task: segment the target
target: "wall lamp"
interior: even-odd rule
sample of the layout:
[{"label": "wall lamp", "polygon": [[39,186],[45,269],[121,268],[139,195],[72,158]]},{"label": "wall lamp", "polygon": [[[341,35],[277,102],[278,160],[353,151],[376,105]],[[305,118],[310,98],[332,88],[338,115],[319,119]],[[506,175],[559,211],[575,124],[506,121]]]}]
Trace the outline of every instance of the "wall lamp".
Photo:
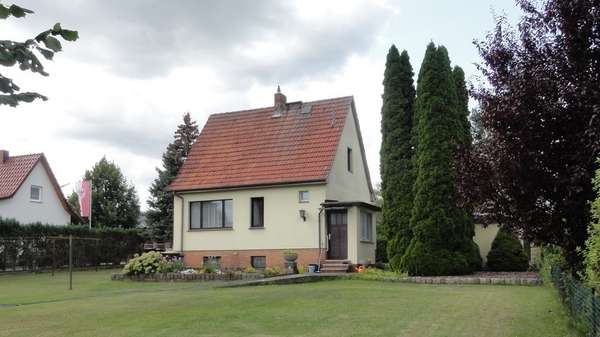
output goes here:
[{"label": "wall lamp", "polygon": [[306,216],[307,218],[306,211],[307,210],[301,209],[300,209],[299,212],[299,214],[303,221],[306,221]]}]

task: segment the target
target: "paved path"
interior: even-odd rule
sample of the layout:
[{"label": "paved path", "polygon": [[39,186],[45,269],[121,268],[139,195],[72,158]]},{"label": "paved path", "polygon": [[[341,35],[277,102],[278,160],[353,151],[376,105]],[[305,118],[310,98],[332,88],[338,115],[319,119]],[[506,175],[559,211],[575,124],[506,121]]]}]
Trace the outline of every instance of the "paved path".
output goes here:
[{"label": "paved path", "polygon": [[250,286],[263,285],[286,284],[314,282],[324,280],[332,280],[350,276],[348,273],[307,273],[303,274],[298,274],[286,275],[262,279],[233,281],[217,286],[218,287],[233,287]]}]

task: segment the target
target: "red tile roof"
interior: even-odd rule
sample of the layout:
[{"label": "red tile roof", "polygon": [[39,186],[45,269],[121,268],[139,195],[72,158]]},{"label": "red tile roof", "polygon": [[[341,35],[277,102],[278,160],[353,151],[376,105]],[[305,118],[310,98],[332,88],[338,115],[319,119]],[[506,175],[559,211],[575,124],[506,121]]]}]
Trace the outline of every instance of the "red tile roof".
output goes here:
[{"label": "red tile roof", "polygon": [[29,175],[42,156],[43,154],[39,153],[37,154],[32,154],[17,156],[11,156],[4,163],[0,162],[0,199],[10,198],[15,194],[21,185]]},{"label": "red tile roof", "polygon": [[33,154],[15,156],[11,156],[5,161],[0,163],[0,200],[10,198],[15,194],[24,182],[38,162],[41,162],[44,167],[53,186],[63,206],[73,219],[78,219],[79,217],[71,208],[66,201],[58,183],[43,153],[39,153]]},{"label": "red tile roof", "polygon": [[[331,168],[345,121],[353,103],[353,97],[342,97],[318,101],[286,104],[289,110],[280,117],[271,117],[275,107],[216,114],[210,116],[174,182],[169,186],[174,191],[212,189],[234,187],[325,181]],[[303,108],[306,112],[310,108],[310,112],[302,113]]]}]

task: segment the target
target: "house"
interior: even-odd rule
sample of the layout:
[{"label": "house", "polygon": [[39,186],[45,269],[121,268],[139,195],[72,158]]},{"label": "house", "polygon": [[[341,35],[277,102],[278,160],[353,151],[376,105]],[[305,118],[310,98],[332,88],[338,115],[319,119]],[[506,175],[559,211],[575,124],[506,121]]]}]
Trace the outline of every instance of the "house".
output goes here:
[{"label": "house", "polygon": [[345,269],[348,264],[369,264],[375,262],[376,225],[380,207],[376,206],[353,97],[344,97],[308,102],[288,102],[279,90],[274,96],[274,106],[256,109],[216,114],[210,116],[184,164],[170,187],[174,194],[174,227],[173,250],[183,253],[185,265],[197,267],[210,260],[218,262],[221,267],[257,267],[283,266],[283,252],[288,249],[298,253],[298,265],[318,264],[327,260],[329,267]]},{"label": "house", "polygon": [[78,217],[71,209],[67,203],[65,198],[46,158],[43,153],[14,156],[10,156],[9,151],[0,149],[0,217],[14,219],[23,224],[39,222],[45,224],[64,225],[69,224]]}]

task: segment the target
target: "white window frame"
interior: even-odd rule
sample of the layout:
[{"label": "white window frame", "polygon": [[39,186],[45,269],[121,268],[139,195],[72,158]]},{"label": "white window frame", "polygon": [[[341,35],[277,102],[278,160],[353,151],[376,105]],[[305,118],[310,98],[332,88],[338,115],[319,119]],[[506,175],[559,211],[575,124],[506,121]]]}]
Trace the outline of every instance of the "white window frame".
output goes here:
[{"label": "white window frame", "polygon": [[[361,241],[366,242],[373,242],[373,215],[371,212],[363,211],[361,209],[360,214],[361,236]],[[370,221],[365,223],[364,219],[370,219]],[[364,233],[367,233],[367,236],[365,237]],[[365,231],[365,226],[367,227]]]},{"label": "white window frame", "polygon": [[[30,188],[30,201],[32,202],[36,202],[41,203],[43,199],[43,187],[38,185],[31,185]],[[39,192],[39,198],[37,199],[33,199],[32,196],[32,192],[34,188],[37,188]]]},{"label": "white window frame", "polygon": [[[307,190],[302,190],[298,192],[298,197],[299,203],[309,203],[310,197],[310,192]],[[303,198],[303,193],[307,194],[306,195],[306,198]]]}]

